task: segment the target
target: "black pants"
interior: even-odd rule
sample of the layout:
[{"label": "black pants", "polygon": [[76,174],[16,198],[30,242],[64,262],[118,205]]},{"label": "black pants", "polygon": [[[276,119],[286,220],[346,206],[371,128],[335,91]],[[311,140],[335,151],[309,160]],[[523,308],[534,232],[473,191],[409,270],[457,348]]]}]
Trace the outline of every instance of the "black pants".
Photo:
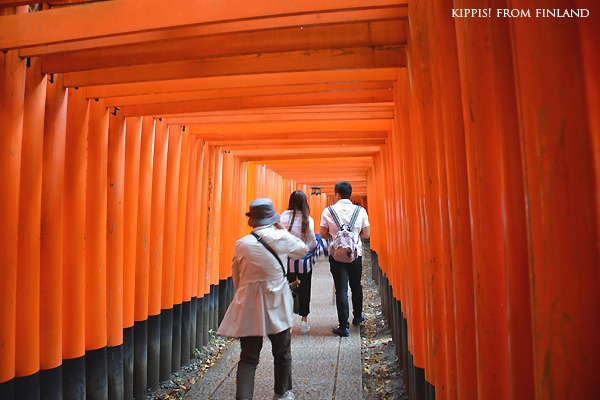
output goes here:
[{"label": "black pants", "polygon": [[348,292],[348,285],[350,286],[353,310],[353,316],[356,318],[361,317],[363,305],[363,293],[361,281],[362,275],[362,257],[359,257],[351,263],[345,263],[336,261],[330,255],[329,259],[330,265],[330,270],[332,274],[334,282],[336,294],[336,304],[338,317],[339,327],[344,328],[349,328],[349,315]]},{"label": "black pants", "polygon": [[[236,399],[252,399],[254,390],[254,381],[256,368],[259,362],[259,358],[263,343],[263,337],[258,336],[240,337],[241,352],[240,359],[238,363],[236,389]],[[281,395],[292,389],[292,367],[291,344],[291,337],[290,328],[279,333],[268,336],[272,345],[272,352],[274,359],[274,392]]]},{"label": "black pants", "polygon": [[298,278],[301,282],[300,286],[296,288],[299,298],[299,310],[298,314],[303,317],[307,317],[310,312],[311,290],[312,274],[312,270],[307,273],[291,273],[287,274],[287,278],[289,282],[293,282]]}]

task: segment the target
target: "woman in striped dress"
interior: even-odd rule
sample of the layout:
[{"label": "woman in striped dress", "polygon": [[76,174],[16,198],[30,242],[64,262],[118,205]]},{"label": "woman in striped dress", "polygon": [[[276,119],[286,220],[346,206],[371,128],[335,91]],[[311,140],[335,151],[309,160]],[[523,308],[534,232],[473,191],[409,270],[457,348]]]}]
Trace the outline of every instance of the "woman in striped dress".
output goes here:
[{"label": "woman in striped dress", "polygon": [[299,314],[301,317],[301,324],[300,328],[302,333],[306,333],[310,331],[310,325],[308,324],[307,317],[310,312],[312,269],[315,262],[313,252],[317,245],[314,230],[314,220],[310,215],[310,211],[306,196],[302,191],[296,190],[290,195],[288,209],[282,213],[280,222],[281,226],[287,229],[293,235],[303,240],[310,251],[304,258],[297,260],[288,259],[288,280],[292,282],[299,278],[300,283],[296,290],[299,297]]}]

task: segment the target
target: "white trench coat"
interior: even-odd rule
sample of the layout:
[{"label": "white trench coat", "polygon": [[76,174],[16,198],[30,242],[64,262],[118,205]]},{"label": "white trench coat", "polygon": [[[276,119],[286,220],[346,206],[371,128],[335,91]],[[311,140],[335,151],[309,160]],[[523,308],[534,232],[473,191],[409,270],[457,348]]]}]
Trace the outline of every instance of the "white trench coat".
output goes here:
[{"label": "white trench coat", "polygon": [[[217,335],[229,337],[264,336],[281,332],[292,327],[293,309],[293,300],[287,280],[278,261],[252,234],[243,237],[237,241],[232,262],[232,277],[236,292],[217,331]],[[254,232],[262,238],[278,255],[285,266],[287,257],[294,259],[300,259],[308,253],[308,249],[302,240],[297,238],[284,229],[276,229],[272,224],[255,228]]]}]

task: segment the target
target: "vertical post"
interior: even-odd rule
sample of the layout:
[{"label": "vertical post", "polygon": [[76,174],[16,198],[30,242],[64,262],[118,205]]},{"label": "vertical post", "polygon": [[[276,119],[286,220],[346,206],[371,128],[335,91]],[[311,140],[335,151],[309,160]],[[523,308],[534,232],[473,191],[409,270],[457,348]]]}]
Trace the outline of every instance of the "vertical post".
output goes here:
[{"label": "vertical post", "polygon": [[452,266],[450,275],[447,280],[447,292],[453,296],[447,309],[454,310],[451,314],[455,322],[453,329],[448,331],[449,338],[449,354],[453,349],[455,356],[452,361],[449,357],[448,398],[477,398],[477,382],[473,378],[476,374],[475,332],[474,323],[473,273],[469,210],[468,188],[464,130],[462,115],[459,69],[454,19],[450,19],[452,3],[432,3],[432,26],[437,28],[430,42],[433,49],[432,54],[433,77],[439,91],[441,122],[443,129],[443,147],[446,159],[444,167],[446,172],[449,221],[448,241]]},{"label": "vertical post", "polygon": [[183,296],[183,272],[185,260],[186,242],[186,230],[188,191],[191,190],[189,186],[189,173],[191,152],[190,147],[190,135],[182,127],[181,140],[181,169],[179,173],[179,200],[177,208],[177,236],[174,279],[175,283],[173,290],[173,344],[171,348],[171,372],[178,371],[181,364],[181,304]]},{"label": "vertical post", "polygon": [[[578,18],[565,18],[560,21],[560,29],[556,28],[557,20],[550,18],[531,18],[528,22],[515,19],[509,22],[514,56],[515,79],[519,84],[517,91],[517,102],[523,158],[529,256],[529,271],[531,276],[535,393],[536,398],[561,397],[565,399],[591,398],[599,389],[600,384],[594,377],[599,369],[600,351],[598,340],[600,333],[600,293],[597,286],[600,281],[597,216],[598,202],[593,150],[585,75],[586,66],[583,60]],[[577,8],[578,1],[560,2],[561,9]],[[530,8],[547,7],[547,1],[533,0]],[[593,110],[593,119],[598,120],[597,110]],[[597,35],[587,40],[598,40]]]},{"label": "vertical post", "polygon": [[84,358],[85,346],[85,208],[86,176],[89,115],[89,104],[82,89],[77,90],[69,90],[68,95],[66,137],[63,205],[63,240],[70,245],[63,247],[63,397],[80,399],[85,397],[85,362]]},{"label": "vertical post", "polygon": [[5,344],[4,349],[0,354],[0,381],[3,385],[0,393],[14,394],[16,327],[17,310],[16,306],[17,284],[17,253],[19,206],[20,178],[23,119],[23,107],[25,88],[25,61],[20,59],[17,51],[9,51],[5,53],[0,52],[0,119],[2,123],[0,127],[0,179],[4,186],[3,194],[0,198],[0,255],[0,268],[3,272],[3,277],[0,281],[0,304],[4,305],[0,310],[0,323],[5,329],[0,330],[0,341]]},{"label": "vertical post", "polygon": [[135,299],[137,230],[138,224],[138,198],[141,192],[140,179],[140,165],[142,130],[142,117],[131,117],[126,119],[125,167],[124,186],[123,223],[123,354],[123,367],[124,397],[128,399],[133,398],[134,332]]},{"label": "vertical post", "polygon": [[168,128],[169,134],[167,176],[167,197],[165,201],[165,232],[164,271],[169,274],[164,276],[165,280],[162,287],[163,305],[163,310],[172,310],[172,321],[170,325],[160,328],[170,330],[171,342],[170,353],[170,363],[169,367],[171,372],[179,371],[181,363],[181,303],[174,304],[176,271],[178,267],[178,259],[177,255],[178,239],[179,184],[180,180],[182,145],[182,136],[181,127],[173,125]]},{"label": "vertical post", "polygon": [[16,397],[38,397],[40,392],[39,370],[40,356],[40,235],[43,140],[44,119],[39,117],[44,115],[46,88],[45,76],[41,74],[41,64],[39,59],[35,59],[27,69],[23,110],[22,145],[19,209],[19,234],[17,263],[18,267],[17,277],[16,326]]},{"label": "vertical post", "polygon": [[85,226],[85,318],[86,362],[85,370],[86,374],[86,396],[93,399],[103,399],[108,397],[108,384],[106,351],[107,339],[107,324],[106,293],[107,289],[106,258],[107,170],[108,134],[108,110],[102,105],[92,100],[90,106],[89,130],[88,139],[88,156],[86,173]]},{"label": "vertical post", "polygon": [[[155,120],[155,133],[153,155],[151,201],[150,207],[149,264],[148,321],[148,387],[155,390],[158,386],[160,381],[170,378],[170,370],[166,378],[161,375],[162,357],[170,357],[170,350],[162,349],[162,342],[163,320],[167,326],[169,321],[164,320],[161,311],[163,297],[165,272],[171,270],[165,255],[165,240],[170,240],[170,233],[165,230],[168,219],[168,205],[164,199],[170,196],[170,189],[166,187],[167,175],[167,160],[169,135],[166,124],[159,120]],[[165,310],[171,310],[168,306]]]},{"label": "vertical post", "polygon": [[109,115],[108,157],[107,174],[107,219],[106,223],[107,249],[106,263],[107,283],[107,321],[108,327],[107,350],[108,398],[112,400],[120,400],[125,398],[124,387],[123,354],[124,302],[124,265],[123,261],[124,239],[124,228],[125,170],[125,118],[121,115]]},{"label": "vertical post", "polygon": [[[197,289],[198,251],[196,229],[198,211],[196,202],[198,193],[197,181],[198,171],[197,165],[198,155],[198,142],[195,136],[189,136],[188,185],[186,207],[185,230],[184,257],[184,266],[182,280],[182,302],[189,303],[189,332],[184,332],[184,336],[189,337],[189,346],[187,363],[189,363],[189,358],[196,347],[196,327],[197,305],[195,289]],[[182,349],[182,360],[185,356],[184,349]]]},{"label": "vertical post", "polygon": [[63,234],[62,199],[64,180],[65,146],[67,103],[67,91],[62,86],[62,75],[58,75],[53,84],[47,80],[43,157],[41,218],[40,279],[43,283],[40,288],[40,331],[45,333],[40,336],[40,394],[42,398],[62,398],[62,296]]},{"label": "vertical post", "polygon": [[149,276],[150,250],[148,244],[151,239],[151,223],[153,160],[155,130],[153,117],[142,117],[142,126],[139,174],[139,194],[138,198],[136,248],[135,289],[134,331],[133,396],[140,399],[145,395],[147,386],[148,315],[149,297]]}]

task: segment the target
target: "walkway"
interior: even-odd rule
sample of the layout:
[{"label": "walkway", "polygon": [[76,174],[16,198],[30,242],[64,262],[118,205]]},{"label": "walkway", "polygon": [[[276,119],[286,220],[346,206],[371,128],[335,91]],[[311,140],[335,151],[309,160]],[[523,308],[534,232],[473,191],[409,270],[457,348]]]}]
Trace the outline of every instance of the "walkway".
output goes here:
[{"label": "walkway", "polygon": [[[316,265],[313,273],[311,311],[309,318],[311,332],[303,335],[299,333],[300,317],[295,315],[292,340],[293,374],[293,390],[298,400],[307,399],[314,400],[337,399],[341,400],[362,399],[362,380],[361,341],[359,328],[351,325],[351,335],[345,339],[332,335],[331,328],[338,322],[333,294],[333,283],[327,260],[321,260]],[[228,400],[235,399],[235,378],[240,349],[239,342],[235,341],[220,358],[186,395],[187,400]],[[265,339],[259,365],[256,373],[254,399],[261,400],[270,400],[273,395],[273,365],[269,340]]]}]

